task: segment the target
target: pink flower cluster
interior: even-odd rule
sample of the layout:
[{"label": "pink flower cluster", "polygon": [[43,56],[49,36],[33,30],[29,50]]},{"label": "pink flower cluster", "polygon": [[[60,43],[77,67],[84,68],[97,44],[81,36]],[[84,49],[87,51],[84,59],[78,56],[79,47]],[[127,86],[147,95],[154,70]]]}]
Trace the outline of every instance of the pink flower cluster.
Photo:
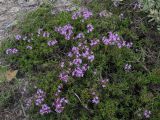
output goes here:
[{"label": "pink flower cluster", "polygon": [[121,40],[119,36],[117,35],[119,34],[115,34],[111,32],[109,32],[109,36],[107,37],[103,37],[102,40],[105,45],[117,45],[119,49],[120,48],[125,47],[129,48],[132,47],[133,43],[129,42],[130,43],[126,43],[126,41]]},{"label": "pink flower cluster", "polygon": [[86,9],[87,10],[81,10],[77,12],[73,13],[72,18],[74,20],[75,20],[79,18],[83,18],[85,20],[89,19],[93,14],[91,13],[93,12],[91,12]]},{"label": "pink flower cluster", "polygon": [[93,92],[92,95],[93,96],[92,103],[97,104],[100,102],[99,97],[95,94],[97,93]]},{"label": "pink flower cluster", "polygon": [[87,64],[85,64],[81,67],[79,66],[74,69],[72,73],[72,76],[79,77],[83,77],[85,72],[86,72],[88,68]]},{"label": "pink flower cluster", "polygon": [[32,46],[29,46],[29,45],[25,48],[31,50],[32,50]]},{"label": "pink flower cluster", "polygon": [[124,68],[126,72],[129,72],[130,71],[132,66],[129,64],[125,64]]},{"label": "pink flower cluster", "polygon": [[57,40],[51,40],[47,42],[48,46],[55,46],[53,45],[57,44]]},{"label": "pink flower cluster", "polygon": [[62,72],[62,74],[61,72],[59,76],[60,80],[61,80],[66,83],[68,82],[68,79],[69,77],[67,72]]},{"label": "pink flower cluster", "polygon": [[49,37],[50,35],[50,33],[48,32],[43,32],[43,37]]},{"label": "pink flower cluster", "polygon": [[106,84],[110,81],[107,79],[103,79],[101,80],[100,81],[101,85],[104,89],[106,86]]},{"label": "pink flower cluster", "polygon": [[70,40],[73,33],[73,27],[69,24],[66,25],[62,27],[56,27],[55,30],[57,32],[64,36],[66,40]]},{"label": "pink flower cluster", "polygon": [[64,107],[68,102],[69,101],[65,98],[56,98],[53,104],[54,108],[55,106],[55,110],[57,113],[61,113],[64,109]]},{"label": "pink flower cluster", "polygon": [[47,104],[43,104],[39,112],[40,112],[41,116],[42,115],[46,114],[51,113],[51,109]]},{"label": "pink flower cluster", "polygon": [[93,25],[92,24],[88,24],[87,27],[87,33],[89,33],[93,31],[94,29]]},{"label": "pink flower cluster", "polygon": [[45,98],[46,94],[43,90],[39,89],[38,89],[35,95],[35,105],[37,105],[38,106],[42,104]]},{"label": "pink flower cluster", "polygon": [[100,40],[99,39],[95,39],[90,41],[90,46],[95,46],[100,43]]},{"label": "pink flower cluster", "polygon": [[59,94],[62,92],[63,86],[63,84],[60,84],[57,89],[56,93],[54,94],[56,97],[60,95]]},{"label": "pink flower cluster", "polygon": [[94,56],[93,53],[87,45],[85,41],[84,43],[79,43],[78,47],[74,46],[72,47],[71,52],[68,53],[68,55],[71,59],[70,66],[73,66],[74,68],[72,72],[72,76],[79,77],[83,77],[85,72],[87,71],[88,67],[87,63],[84,63],[83,60],[84,58],[84,62],[86,58],[89,62],[92,62],[94,60]]},{"label": "pink flower cluster", "polygon": [[18,49],[14,48],[9,48],[6,50],[6,54],[16,54],[18,51]]},{"label": "pink flower cluster", "polygon": [[31,98],[27,98],[25,101],[26,105],[26,108],[29,108],[32,104],[33,97],[29,97]]},{"label": "pink flower cluster", "polygon": [[53,105],[54,108],[55,106],[55,110],[57,113],[61,113],[64,109],[64,107],[68,102],[68,100],[67,99],[63,97],[64,98],[60,98],[60,93],[61,93],[63,88],[63,84],[60,84],[57,89],[56,93],[54,94],[56,98],[55,99],[52,105]]},{"label": "pink flower cluster", "polygon": [[23,37],[22,36],[18,34],[18,35],[15,36],[16,41],[17,40],[19,40]]},{"label": "pink flower cluster", "polygon": [[78,34],[75,38],[76,39],[81,39],[85,38],[84,34],[82,32]]},{"label": "pink flower cluster", "polygon": [[50,35],[50,33],[45,31],[44,32],[42,28],[39,28],[37,32],[37,36],[49,37]]},{"label": "pink flower cluster", "polygon": [[146,110],[145,109],[144,113],[143,113],[145,118],[150,118],[151,112],[152,111]]}]

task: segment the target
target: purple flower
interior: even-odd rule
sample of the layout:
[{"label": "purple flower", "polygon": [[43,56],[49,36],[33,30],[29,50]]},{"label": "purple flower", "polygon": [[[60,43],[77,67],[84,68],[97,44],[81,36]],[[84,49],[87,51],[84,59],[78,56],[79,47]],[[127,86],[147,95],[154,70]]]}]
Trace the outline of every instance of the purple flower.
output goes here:
[{"label": "purple flower", "polygon": [[91,14],[93,13],[89,11],[86,9],[82,10],[81,10],[77,12],[73,13],[72,18],[74,20],[75,20],[81,17],[85,20],[89,19],[93,14]]},{"label": "purple flower", "polygon": [[127,49],[128,48],[131,48],[133,44],[134,43],[130,42],[126,44]]},{"label": "purple flower", "polygon": [[68,102],[69,101],[65,98],[59,98],[55,99],[55,100],[53,104],[54,108],[55,106],[55,110],[57,113],[61,113],[64,109],[64,107]]},{"label": "purple flower", "polygon": [[18,49],[14,48],[9,48],[6,50],[6,54],[16,54],[18,51]]},{"label": "purple flower", "polygon": [[97,40],[91,40],[91,41],[90,45],[93,46],[97,45],[100,41],[98,40],[100,39],[95,39]]},{"label": "purple flower", "polygon": [[89,67],[87,64],[83,64],[82,67],[82,69],[85,73]]},{"label": "purple flower", "polygon": [[93,25],[92,24],[88,24],[87,27],[87,33],[89,33],[93,31],[94,29]]},{"label": "purple flower", "polygon": [[105,88],[107,83],[108,83],[109,80],[107,79],[102,79],[100,82],[103,88]]},{"label": "purple flower", "polygon": [[145,118],[150,118],[151,112],[152,111],[146,110],[145,109],[144,113],[143,113]]},{"label": "purple flower", "polygon": [[16,35],[15,38],[16,40],[20,40],[22,37],[21,35]]},{"label": "purple flower", "polygon": [[78,19],[81,15],[81,12],[79,10],[78,12],[74,12],[72,16],[73,21],[74,20]]},{"label": "purple flower", "polygon": [[76,39],[86,38],[85,37],[83,33],[79,33],[75,38]]},{"label": "purple flower", "polygon": [[129,48],[132,47],[133,43],[132,42],[126,43],[126,41],[121,40],[119,36],[117,35],[119,34],[115,34],[111,32],[109,32],[109,36],[107,37],[103,37],[102,40],[105,45],[115,45],[119,48],[125,47]]},{"label": "purple flower", "polygon": [[90,55],[89,57],[88,55],[88,60],[90,60],[92,62],[94,59],[95,58],[94,55]]},{"label": "purple flower", "polygon": [[40,114],[42,115],[50,113],[51,111],[50,107],[46,104],[43,104],[40,110]]},{"label": "purple flower", "polygon": [[50,33],[48,32],[44,32],[43,35],[43,37],[49,37],[50,35]]},{"label": "purple flower", "polygon": [[35,103],[37,106],[41,105],[44,100],[45,96],[45,92],[43,90],[39,89],[38,89],[35,95]]},{"label": "purple flower", "polygon": [[30,50],[32,50],[32,46],[27,46],[26,48]]},{"label": "purple flower", "polygon": [[73,64],[78,65],[80,65],[82,63],[82,59],[78,58],[73,60]]},{"label": "purple flower", "polygon": [[53,41],[48,41],[47,45],[48,43],[48,46],[54,46],[57,42],[57,40],[51,40]]},{"label": "purple flower", "polygon": [[72,47],[72,51],[75,55],[79,55],[80,53],[79,52],[79,48],[74,46]]},{"label": "purple flower", "polygon": [[68,57],[72,57],[73,56],[72,52],[69,52],[68,55]]},{"label": "purple flower", "polygon": [[83,17],[86,21],[88,19],[93,15],[92,12],[88,11],[89,10],[84,10],[83,13]]},{"label": "purple flower", "polygon": [[63,84],[60,84],[57,89],[56,93],[53,95],[57,96],[62,92]]},{"label": "purple flower", "polygon": [[60,80],[61,80],[67,83],[68,82],[68,78],[69,78],[68,74],[64,72],[62,72],[62,74],[61,72],[59,76]]},{"label": "purple flower", "polygon": [[92,103],[97,104],[99,103],[99,98],[100,97],[96,96],[92,99]]},{"label": "purple flower", "polygon": [[125,67],[124,68],[126,72],[130,71],[132,66],[129,64],[125,64]]},{"label": "purple flower", "polygon": [[33,97],[29,97],[31,98],[27,98],[25,101],[27,109],[28,108],[30,107],[32,103]]},{"label": "purple flower", "polygon": [[66,25],[62,27],[56,27],[55,30],[57,32],[64,36],[66,40],[70,40],[73,33],[73,27],[69,24]]},{"label": "purple flower", "polygon": [[83,69],[82,69],[79,67],[77,67],[77,69],[76,67],[72,73],[72,76],[79,77],[83,77],[84,76],[84,72]]}]

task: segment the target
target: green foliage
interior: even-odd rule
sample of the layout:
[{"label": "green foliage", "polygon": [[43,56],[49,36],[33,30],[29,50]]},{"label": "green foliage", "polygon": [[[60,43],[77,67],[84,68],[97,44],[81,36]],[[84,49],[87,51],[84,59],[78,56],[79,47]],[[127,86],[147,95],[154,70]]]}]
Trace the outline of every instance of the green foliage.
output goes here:
[{"label": "green foliage", "polygon": [[2,82],[4,83],[0,83],[0,110],[2,110],[6,108],[7,107],[12,105],[14,101],[18,101],[17,97],[18,95],[19,94],[14,91],[17,91],[19,83],[21,83],[17,80],[13,80],[15,81],[12,81],[12,83],[9,83],[5,81]]},{"label": "green foliage", "polygon": [[[146,20],[137,22],[138,17],[143,18],[145,14],[142,12],[136,12],[125,4],[131,1],[124,1],[120,8],[111,7],[112,1],[108,0],[104,0],[100,3],[96,0],[87,5],[88,8],[92,10],[94,14],[92,18],[83,23],[78,20],[74,21],[71,18],[71,13],[67,12],[62,12],[56,15],[52,15],[50,11],[52,9],[48,6],[43,6],[29,14],[26,18],[18,27],[21,31],[20,35],[27,36],[32,42],[29,43],[23,40],[15,41],[14,38],[3,43],[1,50],[4,54],[7,48],[16,47],[20,52],[15,55],[10,55],[2,54],[8,63],[14,64],[14,68],[18,68],[21,72],[30,75],[30,81],[34,82],[37,88],[44,90],[47,94],[46,103],[51,106],[54,98],[53,94],[55,93],[59,84],[63,82],[59,80],[59,73],[63,70],[59,66],[62,61],[69,61],[65,54],[69,52],[72,46],[79,43],[76,41],[66,41],[64,37],[54,31],[55,27],[71,24],[74,28],[74,35],[76,35],[83,30],[88,40],[98,38],[102,39],[103,36],[107,36],[110,31],[118,33],[124,40],[128,42],[133,41],[133,49],[123,48],[120,49],[115,46],[110,46],[100,45],[92,49],[95,55],[95,60],[90,65],[89,69],[83,78],[78,78],[70,77],[68,83],[64,85],[64,90],[61,95],[68,98],[69,102],[65,107],[64,111],[60,114],[53,112],[50,114],[42,116],[36,113],[41,109],[33,104],[30,114],[30,119],[45,120],[61,119],[70,120],[75,119],[86,120],[90,119],[97,120],[117,120],[121,119],[132,120],[138,120],[145,119],[143,114],[144,110],[150,110],[152,113],[150,119],[155,120],[160,117],[158,108],[160,99],[158,89],[155,85],[159,84],[159,77],[160,79],[159,69],[156,62],[152,60],[152,54],[148,54],[150,49],[154,53],[160,50],[154,46],[157,46],[157,42],[150,39],[147,34],[151,30]],[[52,35],[48,38],[37,36],[37,31],[40,27]],[[96,105],[90,102],[92,98],[92,93],[94,90],[100,99],[100,103]],[[99,13],[103,10],[113,11],[113,15],[110,17],[99,17]],[[94,26],[94,30],[91,34],[87,34],[85,30],[85,26],[91,22]],[[47,40],[53,40],[55,39],[59,40],[58,46],[48,47],[47,44]],[[105,88],[102,88],[99,80],[108,78],[109,80]],[[132,65],[132,71],[128,72],[124,71],[124,66],[128,63]],[[33,46],[33,50],[26,50],[27,45]],[[122,20],[119,16],[122,11],[125,16]],[[158,60],[160,59],[155,54],[154,58]],[[33,86],[30,87],[34,92]],[[148,64],[152,61],[152,65]],[[96,74],[93,73],[97,70]]]},{"label": "green foliage", "polygon": [[140,0],[140,1],[143,5],[143,11],[148,12],[149,13],[148,17],[152,18],[148,21],[151,22],[155,21],[157,24],[157,28],[160,32],[160,0]]}]

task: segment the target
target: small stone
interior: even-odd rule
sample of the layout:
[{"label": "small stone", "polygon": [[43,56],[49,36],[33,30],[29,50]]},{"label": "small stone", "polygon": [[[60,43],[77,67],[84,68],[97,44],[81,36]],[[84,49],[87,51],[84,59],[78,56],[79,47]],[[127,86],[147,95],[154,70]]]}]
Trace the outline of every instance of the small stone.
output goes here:
[{"label": "small stone", "polygon": [[20,9],[19,7],[12,7],[9,11],[9,12],[14,13],[18,12]]}]

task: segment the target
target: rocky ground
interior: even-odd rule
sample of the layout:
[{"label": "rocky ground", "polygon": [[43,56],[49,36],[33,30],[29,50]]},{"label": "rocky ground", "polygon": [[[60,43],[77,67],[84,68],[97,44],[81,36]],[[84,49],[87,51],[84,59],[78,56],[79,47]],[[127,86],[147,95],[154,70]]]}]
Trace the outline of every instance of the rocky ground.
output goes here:
[{"label": "rocky ground", "polygon": [[0,40],[4,39],[7,35],[8,37],[8,31],[11,26],[15,25],[17,21],[16,20],[19,15],[26,12],[27,11],[29,11],[35,9],[41,2],[38,0],[0,0]]},{"label": "rocky ground", "polygon": [[[0,0],[0,41],[5,38],[5,37],[9,35],[10,31],[10,29],[8,28],[10,28],[17,23],[17,19],[21,19],[19,18],[23,17],[24,13],[26,13],[30,11],[35,9],[44,2],[49,2],[54,3],[54,4],[56,8],[61,9],[65,7],[63,6],[67,6],[71,5],[71,0]],[[54,14],[54,11],[53,12]]]}]

